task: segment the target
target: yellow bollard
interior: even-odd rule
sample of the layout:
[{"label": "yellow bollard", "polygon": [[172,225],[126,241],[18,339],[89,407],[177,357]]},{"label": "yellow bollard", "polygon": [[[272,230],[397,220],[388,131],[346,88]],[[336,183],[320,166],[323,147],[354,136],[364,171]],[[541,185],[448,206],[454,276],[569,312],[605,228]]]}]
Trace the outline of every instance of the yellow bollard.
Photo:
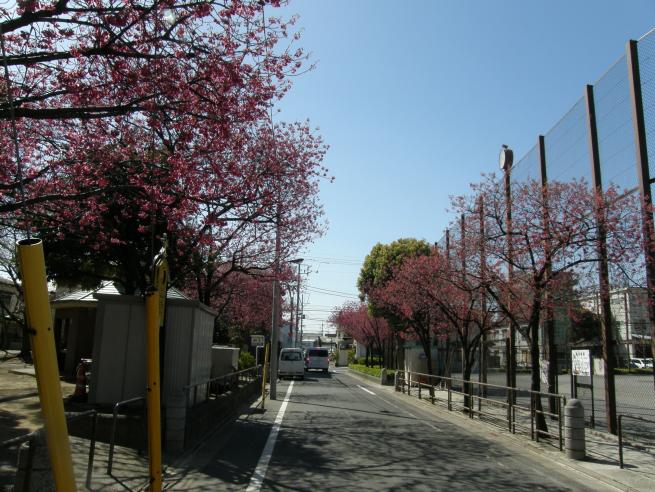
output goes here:
[{"label": "yellow bollard", "polygon": [[150,492],[160,492],[162,488],[161,443],[161,420],[160,397],[160,386],[159,382],[160,372],[159,349],[159,299],[160,293],[156,290],[152,290],[146,293],[145,311],[146,319],[146,344],[147,358],[146,362],[147,382],[148,439],[150,485]]},{"label": "yellow bollard", "polygon": [[266,344],[265,349],[265,356],[263,368],[262,381],[262,410],[265,410],[265,405],[266,385],[267,373],[269,354],[269,344]]},{"label": "yellow bollard", "polygon": [[34,359],[34,364],[44,424],[47,445],[55,483],[56,491],[75,491],[76,487],[69,440],[60,384],[51,314],[49,302],[42,241],[38,239],[28,239],[17,242],[18,259],[23,283],[26,317]]}]

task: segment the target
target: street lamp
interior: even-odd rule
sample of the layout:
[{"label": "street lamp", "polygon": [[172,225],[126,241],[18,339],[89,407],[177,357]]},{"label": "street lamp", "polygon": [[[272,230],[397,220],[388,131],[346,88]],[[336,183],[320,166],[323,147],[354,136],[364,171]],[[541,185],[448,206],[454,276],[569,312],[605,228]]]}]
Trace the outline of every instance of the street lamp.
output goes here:
[{"label": "street lamp", "polygon": [[300,271],[300,265],[303,261],[303,258],[299,258],[290,261],[290,263],[294,263],[298,265],[297,284],[296,310],[295,335],[295,339],[294,346],[298,347],[298,334],[300,307],[300,284],[301,280]]}]

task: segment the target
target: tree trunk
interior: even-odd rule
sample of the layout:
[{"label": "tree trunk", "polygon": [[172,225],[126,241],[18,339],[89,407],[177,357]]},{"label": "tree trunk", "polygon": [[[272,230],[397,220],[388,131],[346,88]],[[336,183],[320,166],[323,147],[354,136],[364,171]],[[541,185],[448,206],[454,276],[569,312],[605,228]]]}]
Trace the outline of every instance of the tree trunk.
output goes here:
[{"label": "tree trunk", "polygon": [[421,344],[423,348],[425,356],[426,354],[427,370],[430,380],[428,383],[430,384],[429,393],[432,398],[434,395],[434,391],[432,385],[433,381],[432,380],[432,375],[434,374],[431,353],[430,339],[426,340],[421,336]]},{"label": "tree trunk", "polygon": [[[539,352],[539,332],[538,313],[535,319],[531,319],[530,331],[531,333],[531,390],[535,392],[541,392],[540,383]],[[533,394],[532,397],[534,400],[535,422],[537,431],[547,432],[548,430],[545,418],[542,412],[543,410],[540,395]],[[540,311],[537,308],[537,313]]]},{"label": "tree trunk", "polygon": [[366,347],[365,363],[366,367],[369,367],[369,360],[370,348],[368,344]]}]

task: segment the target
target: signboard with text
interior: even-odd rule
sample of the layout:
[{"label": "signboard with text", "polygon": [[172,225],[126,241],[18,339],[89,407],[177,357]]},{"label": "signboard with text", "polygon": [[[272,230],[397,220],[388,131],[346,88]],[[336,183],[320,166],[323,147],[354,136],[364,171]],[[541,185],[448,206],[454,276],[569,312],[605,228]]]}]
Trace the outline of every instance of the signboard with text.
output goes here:
[{"label": "signboard with text", "polygon": [[251,346],[264,346],[265,342],[265,338],[264,335],[251,335]]},{"label": "signboard with text", "polygon": [[590,350],[572,350],[572,375],[577,376],[591,376],[591,371]]},{"label": "signboard with text", "polygon": [[542,360],[544,359],[540,360],[540,379],[542,383],[546,384],[548,383],[548,379],[549,361],[547,360]]}]

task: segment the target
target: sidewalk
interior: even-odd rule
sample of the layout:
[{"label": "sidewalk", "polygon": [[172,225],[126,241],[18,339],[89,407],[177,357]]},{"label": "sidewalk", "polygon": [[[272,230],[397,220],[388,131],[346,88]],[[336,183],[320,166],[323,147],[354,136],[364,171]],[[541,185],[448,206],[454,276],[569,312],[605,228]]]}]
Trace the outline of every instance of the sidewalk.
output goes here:
[{"label": "sidewalk", "polygon": [[[586,459],[579,461],[568,459],[565,453],[547,443],[531,441],[529,437],[514,435],[496,426],[490,425],[456,411],[449,411],[441,405],[432,405],[429,400],[418,400],[414,389],[411,396],[395,391],[394,386],[381,386],[378,381],[377,389],[395,397],[408,401],[417,406],[468,430],[475,428],[481,432],[489,434],[491,429],[495,438],[507,440],[522,447],[530,452],[551,460],[560,465],[588,476],[592,479],[625,491],[639,491],[650,492],[655,490],[655,450],[642,447],[638,448],[624,445],[624,469],[619,468],[618,438],[613,435],[586,429]],[[372,378],[348,369],[348,374],[368,383],[374,383]]]}]

